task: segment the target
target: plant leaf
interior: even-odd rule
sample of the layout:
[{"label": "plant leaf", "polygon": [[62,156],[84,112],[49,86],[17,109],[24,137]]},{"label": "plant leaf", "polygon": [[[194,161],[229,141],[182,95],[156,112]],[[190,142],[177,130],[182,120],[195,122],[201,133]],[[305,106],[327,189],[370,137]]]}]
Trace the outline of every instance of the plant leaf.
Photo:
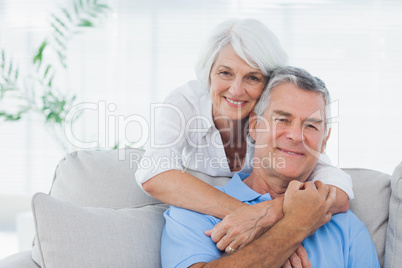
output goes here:
[{"label": "plant leaf", "polygon": [[74,9],[77,16],[79,13],[78,7],[76,2],[74,2]]},{"label": "plant leaf", "polygon": [[10,63],[8,73],[9,77],[11,75],[12,71],[13,64],[11,60]]},{"label": "plant leaf", "polygon": [[64,37],[64,33],[52,22],[51,25],[56,32],[61,36]]},{"label": "plant leaf", "polygon": [[50,15],[59,23],[57,24],[60,24],[64,29],[68,29],[67,28],[64,22],[55,15],[53,14]]},{"label": "plant leaf", "polygon": [[39,62],[39,66],[40,66],[43,58],[43,52],[46,47],[48,43],[47,44],[47,40],[43,41],[43,42],[39,48],[37,53],[34,57],[33,61],[34,65],[36,62]]},{"label": "plant leaf", "polygon": [[44,75],[45,79],[49,71],[52,67],[51,65],[48,65],[45,71]]},{"label": "plant leaf", "polygon": [[71,23],[72,22],[72,18],[70,14],[67,9],[63,8],[62,9],[63,14],[64,13],[66,17],[69,21]]},{"label": "plant leaf", "polygon": [[52,87],[52,83],[54,78],[54,74],[49,80],[48,85],[50,87]]},{"label": "plant leaf", "polygon": [[81,22],[77,25],[80,27],[93,27],[94,25],[92,22],[86,19],[81,19]]},{"label": "plant leaf", "polygon": [[5,63],[5,53],[3,49],[2,52],[2,61],[1,68],[4,69]]}]

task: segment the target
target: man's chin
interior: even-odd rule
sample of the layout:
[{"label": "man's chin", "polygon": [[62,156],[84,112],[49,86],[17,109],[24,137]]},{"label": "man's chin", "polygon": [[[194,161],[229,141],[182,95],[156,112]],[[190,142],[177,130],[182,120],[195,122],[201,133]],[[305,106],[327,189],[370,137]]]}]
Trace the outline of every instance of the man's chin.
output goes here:
[{"label": "man's chin", "polygon": [[297,180],[303,182],[307,180],[309,174],[307,174],[299,168],[298,169],[286,168],[278,168],[277,167],[276,172],[281,175],[282,178],[287,180],[288,181]]}]

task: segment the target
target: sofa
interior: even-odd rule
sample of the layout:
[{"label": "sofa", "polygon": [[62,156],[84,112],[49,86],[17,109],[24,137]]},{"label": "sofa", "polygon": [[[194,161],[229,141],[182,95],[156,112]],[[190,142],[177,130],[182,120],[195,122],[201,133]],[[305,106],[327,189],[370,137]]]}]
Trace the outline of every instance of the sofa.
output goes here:
[{"label": "sofa", "polygon": [[[143,192],[135,181],[135,172],[138,165],[147,165],[141,159],[143,151],[139,149],[121,149],[108,151],[93,151],[85,150],[66,155],[57,166],[49,194],[37,193],[32,197],[32,209],[36,233],[32,250],[18,253],[0,260],[0,268],[30,267],[34,268],[41,267],[120,267],[160,267],[160,240],[164,223],[163,214],[167,206]],[[355,199],[350,202],[350,208],[366,225],[375,244],[379,259],[382,267],[402,267],[402,206],[400,206],[402,197],[402,163],[396,167],[392,176],[373,170],[353,168],[343,170],[352,176]],[[224,185],[229,179],[225,177],[212,177],[196,172],[188,171],[199,178],[213,185]]]}]

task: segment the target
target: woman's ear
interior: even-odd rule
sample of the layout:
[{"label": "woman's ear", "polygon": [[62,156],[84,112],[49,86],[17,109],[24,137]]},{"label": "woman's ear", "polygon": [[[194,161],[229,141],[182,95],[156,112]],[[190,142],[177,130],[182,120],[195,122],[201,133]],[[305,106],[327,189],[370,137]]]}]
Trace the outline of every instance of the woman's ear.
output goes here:
[{"label": "woman's ear", "polygon": [[249,116],[249,133],[251,137],[255,142],[256,138],[256,129],[258,118],[255,112],[253,111],[252,111]]}]

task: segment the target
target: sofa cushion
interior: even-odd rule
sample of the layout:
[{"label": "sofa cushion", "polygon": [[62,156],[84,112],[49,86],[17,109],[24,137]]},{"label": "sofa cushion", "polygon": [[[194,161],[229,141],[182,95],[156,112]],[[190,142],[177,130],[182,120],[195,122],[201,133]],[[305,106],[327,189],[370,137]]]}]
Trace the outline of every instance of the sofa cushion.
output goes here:
[{"label": "sofa cushion", "polygon": [[32,260],[31,255],[31,251],[24,251],[12,255],[0,260],[0,267],[3,268],[15,268],[19,267],[26,268],[36,268],[40,267]]},{"label": "sofa cushion", "polygon": [[385,265],[384,267],[390,267],[394,268],[398,267],[402,267],[402,223],[402,208],[401,204],[402,200],[402,161],[395,169],[392,176],[392,184],[391,182],[392,193],[390,203],[389,219],[387,233],[387,237]]},{"label": "sofa cushion", "polygon": [[[134,176],[144,151],[140,149],[131,149],[130,148],[107,151],[93,151],[89,150],[79,151],[68,154],[59,163],[55,171],[53,182],[50,192],[51,196],[61,200],[67,201],[80,206],[91,207],[119,208],[134,207],[141,207],[147,205],[160,204],[161,202],[146,194],[137,184]],[[41,255],[35,239],[32,251],[32,258],[37,264],[41,265]]]},{"label": "sofa cushion", "polygon": [[389,203],[391,188],[391,176],[387,174],[372,170],[364,169],[345,169],[343,170],[352,176],[353,188],[355,199],[350,202],[350,210],[354,212],[366,225],[377,251],[378,256],[381,266],[384,264],[385,245],[385,241],[388,219]]},{"label": "sofa cushion", "polygon": [[124,207],[133,207],[160,203],[159,201],[144,193],[141,188],[137,185],[135,178],[135,173],[140,160],[144,151],[139,149],[118,149],[120,150],[102,151],[80,151],[69,154],[59,163],[56,169],[53,184],[51,188],[50,195],[58,199],[66,201],[82,206],[123,208]]},{"label": "sofa cushion", "polygon": [[43,193],[35,194],[32,201],[32,207],[36,229],[38,245],[40,249],[42,267],[160,267],[160,258],[157,257],[160,250],[160,240],[164,223],[163,212],[168,208],[165,204],[150,205],[145,207],[116,209],[106,208],[81,207],[65,201],[58,200]]}]

